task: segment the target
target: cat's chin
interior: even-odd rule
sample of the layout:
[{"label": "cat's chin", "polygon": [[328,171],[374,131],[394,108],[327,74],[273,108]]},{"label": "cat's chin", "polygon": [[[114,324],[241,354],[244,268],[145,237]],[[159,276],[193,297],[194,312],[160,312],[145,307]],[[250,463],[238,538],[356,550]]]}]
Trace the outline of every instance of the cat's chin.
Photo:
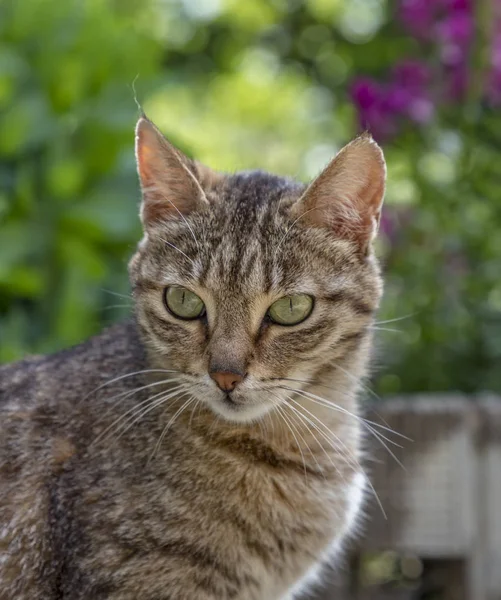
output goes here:
[{"label": "cat's chin", "polygon": [[251,403],[237,403],[226,397],[221,397],[206,399],[210,407],[216,415],[222,417],[226,420],[235,423],[251,423],[257,421],[271,410],[273,406],[267,402]]}]

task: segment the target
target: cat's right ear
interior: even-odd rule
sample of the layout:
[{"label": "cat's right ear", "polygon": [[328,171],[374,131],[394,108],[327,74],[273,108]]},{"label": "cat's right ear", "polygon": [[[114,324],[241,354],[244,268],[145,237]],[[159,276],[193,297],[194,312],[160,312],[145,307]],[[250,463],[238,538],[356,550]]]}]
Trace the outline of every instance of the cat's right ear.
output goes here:
[{"label": "cat's right ear", "polygon": [[367,254],[378,227],[385,189],[386,167],[383,152],[368,133],[361,135],[343,148],[312,183],[293,208],[293,216],[305,224],[330,230],[337,236],[353,242],[357,245],[362,254]]},{"label": "cat's right ear", "polygon": [[174,219],[180,219],[191,212],[202,209],[209,204],[200,183],[191,168],[193,163],[171,144],[165,138],[153,123],[143,115],[139,120],[136,127],[136,159],[142,194],[141,219],[145,228],[153,226],[157,223]]}]

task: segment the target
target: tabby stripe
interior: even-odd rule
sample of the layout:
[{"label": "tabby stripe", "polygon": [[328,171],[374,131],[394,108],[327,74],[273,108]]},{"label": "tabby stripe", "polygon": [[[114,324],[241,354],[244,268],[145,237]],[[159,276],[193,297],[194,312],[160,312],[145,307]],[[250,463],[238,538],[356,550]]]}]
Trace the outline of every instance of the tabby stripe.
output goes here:
[{"label": "tabby stripe", "polygon": [[[295,460],[281,456],[273,449],[265,443],[250,437],[244,438],[243,436],[237,440],[230,438],[222,438],[216,441],[219,448],[227,451],[231,454],[239,453],[249,461],[253,460],[254,463],[261,463],[273,469],[291,469],[304,476],[305,466],[301,460]],[[322,480],[324,476],[306,465],[306,469],[307,473]]]},{"label": "tabby stripe", "polygon": [[367,332],[365,329],[358,332],[351,334],[344,335],[339,339],[339,343],[343,343],[357,341],[361,341],[365,336]]},{"label": "tabby stripe", "polygon": [[211,572],[216,571],[227,581],[231,582],[238,586],[242,585],[242,578],[226,565],[221,563],[218,557],[206,547],[199,547],[187,540],[177,541],[167,542],[160,545],[159,550],[167,555],[182,558],[195,565],[206,569]]},{"label": "tabby stripe", "polygon": [[133,292],[139,291],[140,292],[158,291],[162,290],[163,287],[148,280],[140,279],[135,282],[133,286]]},{"label": "tabby stripe", "polygon": [[153,322],[163,330],[167,331],[170,333],[177,333],[177,335],[185,335],[185,330],[171,322],[161,318],[151,309],[147,308],[143,311],[148,320]]},{"label": "tabby stripe", "polygon": [[249,523],[243,515],[228,509],[225,514],[220,514],[219,518],[224,521],[228,521],[231,525],[241,532],[243,538],[243,542],[249,551],[260,559],[266,565],[272,564],[278,569],[283,558],[287,547],[287,551],[293,551],[297,548],[288,544],[278,535],[272,530],[264,530],[256,526],[256,523]]},{"label": "tabby stripe", "polygon": [[359,314],[372,314],[375,309],[373,308],[362,299],[345,290],[343,290],[329,296],[326,296],[326,299],[334,303],[338,303],[345,302],[351,304],[352,308]]},{"label": "tabby stripe", "polygon": [[246,275],[246,276],[250,274],[251,270],[252,271],[257,260],[257,253],[253,252],[251,253],[246,255],[245,258],[245,262],[244,260],[242,261],[241,270],[242,274]]},{"label": "tabby stripe", "polygon": [[317,347],[320,342],[324,340],[327,335],[329,335],[333,328],[333,323],[327,322],[321,322],[300,331],[291,331],[287,336],[288,345],[296,352],[305,352]]}]

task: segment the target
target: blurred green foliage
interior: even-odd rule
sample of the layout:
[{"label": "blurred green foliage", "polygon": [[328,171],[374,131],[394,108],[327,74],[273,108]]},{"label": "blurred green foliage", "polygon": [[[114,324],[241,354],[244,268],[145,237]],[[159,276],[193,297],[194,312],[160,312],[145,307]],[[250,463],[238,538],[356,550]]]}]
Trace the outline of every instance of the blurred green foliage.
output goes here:
[{"label": "blurred green foliage", "polygon": [[[129,0],[1,0],[0,5],[0,361],[14,360],[28,353],[52,351],[80,341],[130,312],[126,264],[140,235],[137,213],[139,197],[133,155],[133,128],[137,114],[134,87],[146,112],[181,149],[222,171],[258,167],[307,179],[316,174],[339,147],[356,133],[356,114],[346,92],[352,78],[361,74],[379,75],[404,53],[420,57],[420,47],[399,31],[392,12],[395,6],[383,0],[144,0],[140,3]],[[380,320],[402,319],[377,326],[397,331],[378,331],[376,386],[380,393],[435,390],[501,390],[501,175],[497,166],[501,135],[501,115],[483,106],[473,92],[463,104],[441,111],[425,129],[409,128],[385,148],[389,170],[387,226],[379,242],[388,284]]]}]

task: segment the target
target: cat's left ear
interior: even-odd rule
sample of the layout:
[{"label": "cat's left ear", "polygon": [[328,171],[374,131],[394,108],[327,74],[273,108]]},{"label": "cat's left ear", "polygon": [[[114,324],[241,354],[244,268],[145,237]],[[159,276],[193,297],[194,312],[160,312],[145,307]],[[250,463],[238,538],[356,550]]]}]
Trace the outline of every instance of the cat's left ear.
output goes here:
[{"label": "cat's left ear", "polygon": [[293,208],[294,217],[311,226],[326,228],[332,231],[337,237],[355,242],[362,253],[366,254],[374,237],[377,232],[385,190],[386,168],[384,157],[381,149],[369,134],[363,134],[343,148],[311,184]]},{"label": "cat's left ear", "polygon": [[166,220],[181,219],[186,215],[194,211],[203,209],[209,205],[201,181],[208,176],[197,163],[189,159],[169,142],[148,118],[142,116],[139,120],[136,127],[136,158],[142,193],[141,219],[145,228]]}]

